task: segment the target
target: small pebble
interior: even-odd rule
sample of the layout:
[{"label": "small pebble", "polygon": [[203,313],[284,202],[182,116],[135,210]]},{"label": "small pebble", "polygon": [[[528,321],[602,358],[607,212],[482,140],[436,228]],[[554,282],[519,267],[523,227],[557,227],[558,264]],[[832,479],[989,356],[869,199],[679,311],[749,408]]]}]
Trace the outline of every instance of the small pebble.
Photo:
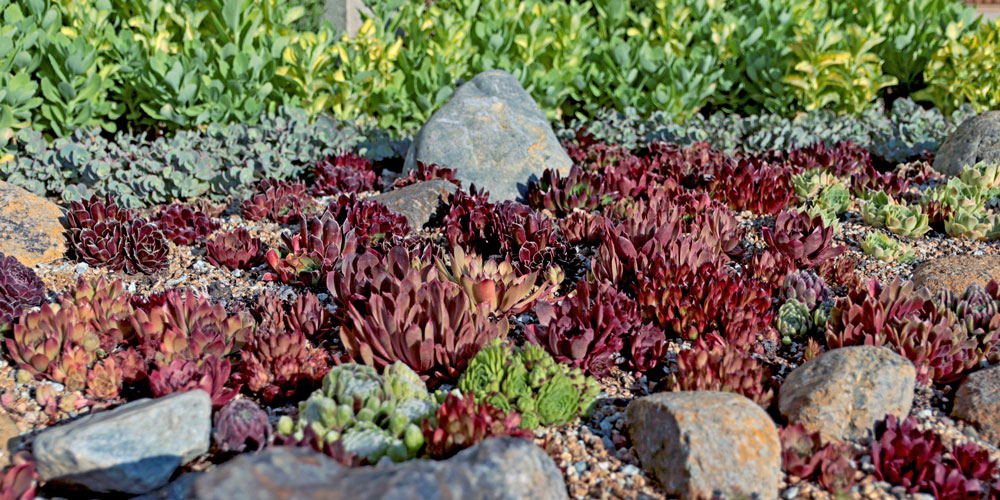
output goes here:
[{"label": "small pebble", "polygon": [[89,266],[86,262],[82,262],[75,265],[74,269],[74,273],[78,276],[82,274],[88,270]]},{"label": "small pebble", "polygon": [[631,464],[626,464],[621,470],[622,475],[630,476],[636,475],[640,472],[639,468]]},{"label": "small pebble", "polygon": [[576,461],[573,466],[578,473],[582,474],[582,473],[586,472],[587,468],[587,465],[585,461]]},{"label": "small pebble", "polygon": [[783,492],[782,497],[787,500],[791,500],[797,497],[799,493],[799,486],[794,486],[787,489]]},{"label": "small pebble", "polygon": [[210,267],[208,263],[204,261],[199,259],[194,262],[191,267],[195,271],[202,272],[207,271]]}]

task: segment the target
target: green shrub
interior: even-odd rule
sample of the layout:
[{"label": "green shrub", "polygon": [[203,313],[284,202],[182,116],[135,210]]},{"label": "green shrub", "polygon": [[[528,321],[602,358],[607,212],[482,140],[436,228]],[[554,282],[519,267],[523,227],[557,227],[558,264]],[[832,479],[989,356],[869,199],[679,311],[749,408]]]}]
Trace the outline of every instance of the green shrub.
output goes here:
[{"label": "green shrub", "polygon": [[929,100],[936,106],[946,111],[953,110],[964,104],[969,104],[977,113],[1000,108],[1000,84],[998,84],[998,53],[1000,53],[1000,26],[995,21],[979,24],[978,29],[959,37],[957,31],[948,33],[948,40],[927,65],[925,76],[928,87],[917,94],[918,97]]}]

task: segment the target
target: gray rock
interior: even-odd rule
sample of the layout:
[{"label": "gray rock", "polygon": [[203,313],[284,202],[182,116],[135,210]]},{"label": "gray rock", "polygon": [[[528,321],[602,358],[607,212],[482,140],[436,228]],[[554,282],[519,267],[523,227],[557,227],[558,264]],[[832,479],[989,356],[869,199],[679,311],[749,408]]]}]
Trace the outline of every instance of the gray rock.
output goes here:
[{"label": "gray rock", "polygon": [[416,460],[376,467],[345,468],[326,456],[303,448],[272,447],[258,454],[244,454],[197,479],[189,497],[198,500],[243,500],[300,499],[346,500],[350,499],[425,500],[461,499],[466,500],[511,500],[518,499],[551,500],[568,498],[562,476],[552,459],[542,450],[529,441],[518,438],[493,438],[468,449],[445,461]]},{"label": "gray rock", "polygon": [[819,431],[825,439],[861,439],[869,433],[876,422],[891,414],[903,419],[909,413],[914,396],[915,370],[911,362],[886,347],[864,346],[853,346],[831,350],[800,366],[790,373],[781,386],[779,394],[779,410],[792,424],[801,422],[810,432]]},{"label": "gray rock", "polygon": [[976,164],[981,161],[1000,161],[1000,111],[988,111],[968,119],[956,128],[946,139],[936,154],[933,168],[944,175],[958,175],[964,167]]},{"label": "gray rock", "polygon": [[777,427],[764,410],[748,399],[735,393],[708,391],[683,391],[670,393],[658,393],[635,400],[627,407],[625,418],[631,439],[643,467],[660,482],[667,494],[690,498],[710,498],[716,493],[750,495],[765,499],[777,498],[782,479],[781,464],[781,448]]},{"label": "gray rock", "polygon": [[995,446],[1000,446],[1000,367],[993,367],[970,374],[960,386],[955,396],[955,401],[951,417],[967,421],[975,428],[980,436]]},{"label": "gray rock", "polygon": [[366,6],[363,0],[325,0],[323,18],[331,22],[338,37],[346,33],[350,38],[356,35],[363,23],[362,12],[371,16],[371,12]]},{"label": "gray rock", "polygon": [[457,186],[448,181],[440,180],[432,180],[430,181],[420,182],[373,196],[373,200],[383,203],[389,210],[406,217],[412,230],[417,231],[430,221],[440,206],[447,202],[448,196],[457,190]]},{"label": "gray rock", "polygon": [[200,389],[154,399],[141,399],[108,411],[98,412],[75,421],[45,430],[33,442],[33,453],[41,478],[47,481],[75,484],[99,493],[118,492],[136,494],[145,493],[165,485],[176,468],[207,452],[209,447],[211,426],[211,404],[209,395]]},{"label": "gray rock", "polygon": [[405,159],[404,173],[417,168],[417,162],[432,163],[455,169],[465,188],[470,182],[489,191],[492,201],[513,200],[523,196],[529,179],[539,177],[547,167],[566,175],[571,165],[570,159],[557,140],[545,115],[532,98],[521,86],[516,78],[504,71],[492,70],[481,73],[457,89],[449,101],[431,116],[421,129],[410,146]]},{"label": "gray rock", "polygon": [[135,497],[131,500],[185,500],[190,497],[196,479],[206,473],[198,471],[196,472],[190,472],[182,475],[164,487],[141,496]]}]

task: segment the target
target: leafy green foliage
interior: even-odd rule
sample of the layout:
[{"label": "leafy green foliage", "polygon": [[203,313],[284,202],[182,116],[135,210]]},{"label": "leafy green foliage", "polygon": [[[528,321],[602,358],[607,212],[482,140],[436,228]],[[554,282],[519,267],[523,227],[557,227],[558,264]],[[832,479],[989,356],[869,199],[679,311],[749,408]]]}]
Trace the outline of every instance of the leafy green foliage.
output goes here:
[{"label": "leafy green foliage", "polygon": [[936,106],[947,111],[955,109],[964,104],[970,104],[977,113],[1000,107],[1000,90],[997,86],[995,77],[996,55],[1000,47],[1000,24],[993,22],[987,22],[979,25],[977,29],[960,36],[961,32],[956,29],[949,29],[947,35],[948,39],[928,64],[924,76],[928,87],[919,93],[919,97],[930,100]]}]

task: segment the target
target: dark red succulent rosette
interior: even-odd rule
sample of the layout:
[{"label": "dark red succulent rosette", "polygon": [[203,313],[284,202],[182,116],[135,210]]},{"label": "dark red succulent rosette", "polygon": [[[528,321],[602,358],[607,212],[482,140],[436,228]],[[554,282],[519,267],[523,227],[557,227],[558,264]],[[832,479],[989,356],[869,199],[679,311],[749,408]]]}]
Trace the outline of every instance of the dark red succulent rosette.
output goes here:
[{"label": "dark red succulent rosette", "polygon": [[125,246],[125,271],[131,274],[138,273],[152,274],[166,267],[169,250],[166,240],[156,224],[150,223],[142,219],[132,221],[126,226],[128,242]]},{"label": "dark red succulent rosette", "polygon": [[23,265],[13,256],[7,256],[0,252],[0,329],[7,325],[25,309],[39,305],[45,300],[45,288],[44,284],[31,268]]},{"label": "dark red succulent rosette", "polygon": [[313,170],[315,179],[311,188],[312,195],[320,196],[334,195],[342,193],[356,193],[374,190],[378,184],[378,178],[369,159],[350,153],[318,161]]},{"label": "dark red succulent rosette", "polygon": [[206,242],[206,258],[209,262],[217,267],[224,267],[230,270],[248,270],[265,263],[265,251],[264,246],[260,239],[252,236],[244,227],[238,227],[234,230],[223,232]]},{"label": "dark red succulent rosette", "polygon": [[178,245],[189,245],[202,240],[221,226],[215,221],[202,212],[190,207],[179,204],[172,204],[161,208],[154,221],[167,239]]},{"label": "dark red succulent rosette", "polygon": [[129,244],[126,225],[115,220],[102,220],[87,228],[75,228],[70,230],[69,247],[77,259],[90,265],[103,267],[113,271],[119,271],[125,267],[127,257],[126,248]]}]

